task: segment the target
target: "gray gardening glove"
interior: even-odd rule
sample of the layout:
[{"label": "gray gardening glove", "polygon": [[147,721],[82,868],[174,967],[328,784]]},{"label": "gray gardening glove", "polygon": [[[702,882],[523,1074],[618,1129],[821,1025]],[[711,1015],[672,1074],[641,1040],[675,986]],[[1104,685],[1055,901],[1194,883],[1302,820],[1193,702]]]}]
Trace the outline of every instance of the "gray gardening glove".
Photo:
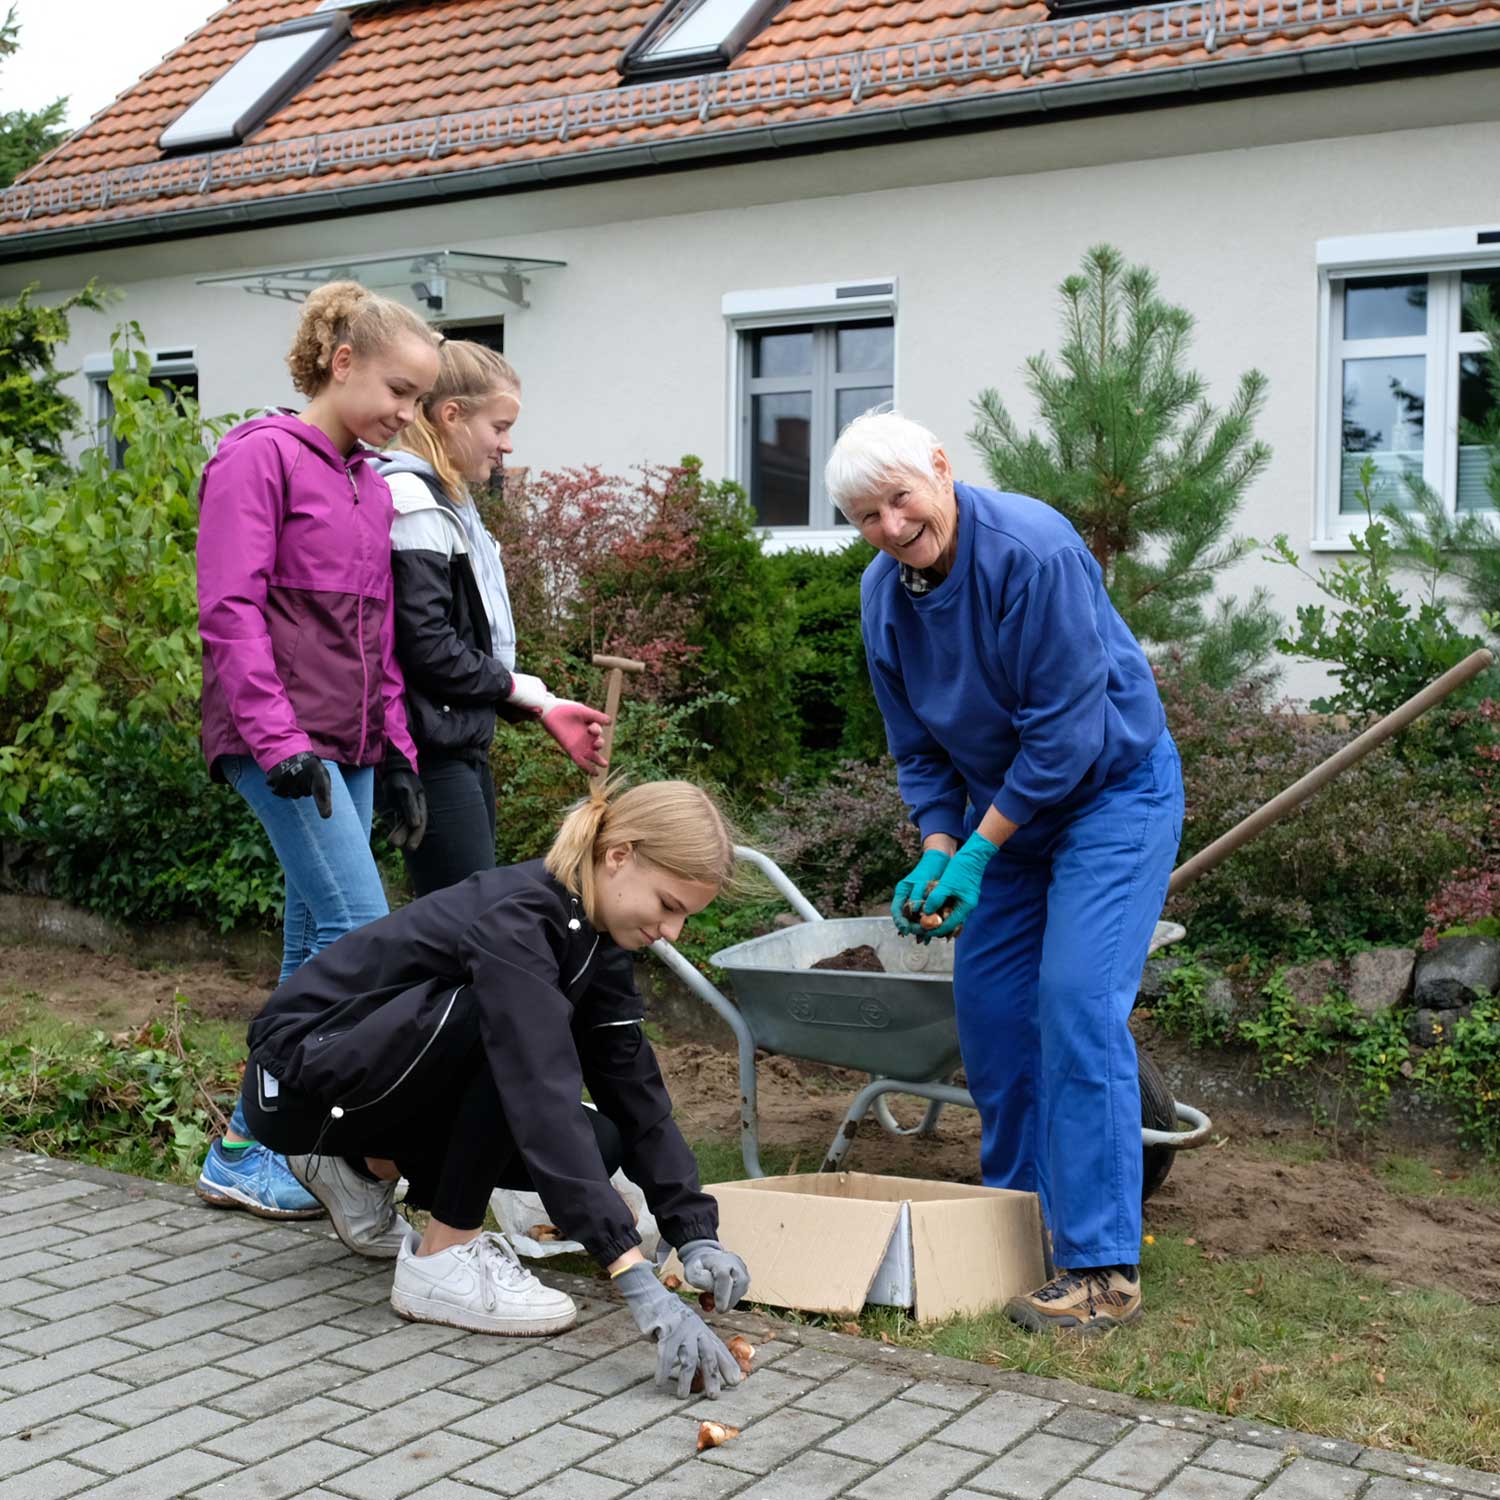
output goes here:
[{"label": "gray gardening glove", "polygon": [[688,1242],[678,1249],[685,1280],[700,1291],[712,1292],[715,1312],[726,1313],[731,1311],[746,1294],[750,1284],[750,1274],[743,1260],[714,1239],[701,1239]]},{"label": "gray gardening glove", "polygon": [[743,1377],[735,1357],[687,1302],[665,1288],[657,1279],[647,1261],[635,1263],[614,1278],[641,1332],[657,1342],[656,1386],[667,1390],[675,1383],[677,1396],[689,1396],[694,1375],[702,1371],[705,1394],[716,1400],[723,1387],[737,1385]]}]

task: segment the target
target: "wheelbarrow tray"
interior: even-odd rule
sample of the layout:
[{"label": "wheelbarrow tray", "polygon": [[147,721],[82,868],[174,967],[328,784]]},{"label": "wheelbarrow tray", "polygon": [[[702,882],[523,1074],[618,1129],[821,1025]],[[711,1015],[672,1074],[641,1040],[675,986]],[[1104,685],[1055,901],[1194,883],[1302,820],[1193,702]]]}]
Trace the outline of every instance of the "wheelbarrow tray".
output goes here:
[{"label": "wheelbarrow tray", "polygon": [[[926,1082],[950,1077],[961,1065],[952,982],[954,944],[943,940],[922,944],[897,933],[888,915],[806,922],[739,943],[713,954],[711,960],[731,977],[737,1006],[762,1050],[862,1071],[879,1076]],[[886,972],[815,970],[811,965],[863,944],[874,949]],[[1158,921],[1151,945],[1152,951],[1183,936],[1179,925]]]}]

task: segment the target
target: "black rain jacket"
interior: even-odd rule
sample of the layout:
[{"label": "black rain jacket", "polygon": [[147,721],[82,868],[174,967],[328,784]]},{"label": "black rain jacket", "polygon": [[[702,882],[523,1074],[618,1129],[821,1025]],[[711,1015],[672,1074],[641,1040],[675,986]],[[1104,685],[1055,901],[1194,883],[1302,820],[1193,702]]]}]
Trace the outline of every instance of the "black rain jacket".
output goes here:
[{"label": "black rain jacket", "polygon": [[587,923],[580,903],[536,861],[477,873],[342,937],[306,963],[277,989],[249,1029],[250,1058],[288,1086],[348,1115],[394,1091],[445,1022],[459,988],[470,985],[479,1010],[481,1038],[517,1147],[552,1221],[606,1266],[639,1241],[631,1213],[611,1184],[580,1102],[583,1088],[624,1137],[624,1171],[640,1186],[669,1244],[717,1237],[718,1205],[700,1189],[694,1157],[672,1118],[670,1099],[645,1033],[643,1003],[634,985],[631,955]]}]

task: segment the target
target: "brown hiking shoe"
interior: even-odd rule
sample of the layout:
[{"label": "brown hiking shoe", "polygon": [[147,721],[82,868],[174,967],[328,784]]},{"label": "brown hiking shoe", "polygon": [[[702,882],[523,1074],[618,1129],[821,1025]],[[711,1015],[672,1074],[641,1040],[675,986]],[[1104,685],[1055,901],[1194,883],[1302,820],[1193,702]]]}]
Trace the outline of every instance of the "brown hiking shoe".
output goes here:
[{"label": "brown hiking shoe", "polygon": [[1102,1332],[1139,1317],[1142,1301],[1139,1274],[1132,1278],[1118,1267],[1076,1271],[1063,1271],[1032,1294],[1008,1300],[1005,1310],[1009,1318],[1034,1332],[1063,1329],[1089,1334]]}]

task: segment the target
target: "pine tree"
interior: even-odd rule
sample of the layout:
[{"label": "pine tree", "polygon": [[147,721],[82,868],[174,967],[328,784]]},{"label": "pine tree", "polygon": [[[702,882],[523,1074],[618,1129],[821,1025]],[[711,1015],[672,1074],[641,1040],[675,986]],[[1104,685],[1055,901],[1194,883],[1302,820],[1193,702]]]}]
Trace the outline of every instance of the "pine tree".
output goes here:
[{"label": "pine tree", "polygon": [[[9,187],[21,173],[34,164],[67,137],[68,132],[64,123],[68,102],[64,96],[39,111],[16,110],[0,111],[0,188]],[[19,47],[19,25],[13,5],[0,25],[0,63],[14,55]]]},{"label": "pine tree", "polygon": [[1172,650],[1209,682],[1225,686],[1267,662],[1279,624],[1262,589],[1241,604],[1231,596],[1214,600],[1214,577],[1257,544],[1231,532],[1244,492],[1269,463],[1270,449],[1252,435],[1268,382],[1258,370],[1243,374],[1230,407],[1221,412],[1207,402],[1203,377],[1183,366],[1193,327],[1192,315],[1158,297],[1156,277],[1143,266],[1127,266],[1119,251],[1103,244],[1088,251],[1082,272],[1062,282],[1064,340],[1055,365],[1045,352],[1028,358],[1026,387],[1037,401],[1041,430],[1024,433],[995,390],[986,389],[975,403],[978,424],[970,434],[998,488],[1041,498],[1068,516],[1099,563],[1114,604],[1143,645]]},{"label": "pine tree", "polygon": [[105,296],[92,280],[80,291],[54,306],[39,306],[30,301],[37,284],[25,287],[13,303],[0,302],[0,437],[29,450],[45,465],[61,462],[63,438],[77,427],[81,415],[77,402],[60,389],[67,373],[57,371],[53,364],[56,348],[69,338],[69,314],[75,309],[102,310]]}]

